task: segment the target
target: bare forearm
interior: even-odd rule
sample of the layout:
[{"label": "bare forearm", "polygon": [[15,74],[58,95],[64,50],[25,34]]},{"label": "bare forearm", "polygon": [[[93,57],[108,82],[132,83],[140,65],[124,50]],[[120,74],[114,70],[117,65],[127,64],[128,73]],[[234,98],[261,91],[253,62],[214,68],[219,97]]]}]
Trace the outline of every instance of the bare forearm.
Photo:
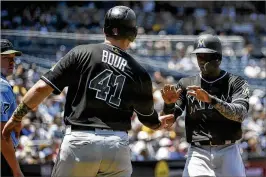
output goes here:
[{"label": "bare forearm", "polygon": [[13,172],[14,171],[19,171],[20,169],[20,167],[15,155],[15,150],[13,146],[13,144],[11,140],[11,139],[7,141],[2,138],[1,139],[1,149],[2,153],[9,165]]},{"label": "bare forearm", "polygon": [[14,112],[12,116],[12,117],[18,121],[22,120],[23,117],[30,111],[39,105],[46,97],[52,93],[53,89],[53,88],[46,84],[44,81],[40,80],[26,93],[27,94],[23,97],[22,101],[23,102],[19,104],[17,108]]},{"label": "bare forearm", "polygon": [[246,107],[241,104],[237,103],[228,103],[217,98],[212,97],[212,99],[215,99],[214,104],[213,103],[214,108],[222,114],[225,118],[238,122],[242,122],[246,116],[247,115],[247,111]]},{"label": "bare forearm", "polygon": [[33,109],[39,105],[44,99],[52,93],[53,89],[53,88],[46,84],[44,81],[40,80],[27,92],[27,93],[23,98],[23,100],[22,100],[29,108]]}]

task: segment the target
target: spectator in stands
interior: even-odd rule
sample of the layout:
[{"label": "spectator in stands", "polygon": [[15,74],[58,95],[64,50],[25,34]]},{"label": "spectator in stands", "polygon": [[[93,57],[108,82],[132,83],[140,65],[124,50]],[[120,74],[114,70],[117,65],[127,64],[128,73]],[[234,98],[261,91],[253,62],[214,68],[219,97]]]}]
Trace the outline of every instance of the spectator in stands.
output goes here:
[{"label": "spectator in stands", "polygon": [[165,78],[163,77],[161,72],[159,71],[155,71],[153,74],[154,81],[155,87],[160,88],[164,85],[165,81]]},{"label": "spectator in stands", "polygon": [[199,70],[197,63],[197,60],[195,56],[191,55],[191,53],[194,49],[195,48],[191,45],[189,45],[186,50],[185,54],[182,59],[181,59],[179,63],[180,67],[181,70],[186,72],[187,71],[192,71]]},{"label": "spectator in stands", "polygon": [[259,138],[256,136],[252,136],[254,137],[250,137],[248,140],[248,146],[247,150],[249,158],[250,157],[258,157],[265,156],[265,152],[263,152],[260,145]]},{"label": "spectator in stands", "polygon": [[252,54],[253,49],[253,45],[251,44],[247,44],[243,50],[245,50],[243,52],[243,56],[241,58],[241,63],[244,63],[245,65],[249,64],[249,60],[252,59],[253,59]]},{"label": "spectator in stands", "polygon": [[177,71],[181,68],[183,67],[180,64],[180,60],[182,60],[185,56],[186,49],[184,43],[182,42],[178,42],[175,47],[176,49],[176,53],[175,51],[174,55],[168,63],[168,68],[172,70],[177,70]]},{"label": "spectator in stands", "polygon": [[170,159],[171,152],[171,148],[173,145],[173,143],[170,139],[165,137],[166,138],[162,138],[159,142],[159,145],[160,147],[156,153],[156,160],[165,160]]}]

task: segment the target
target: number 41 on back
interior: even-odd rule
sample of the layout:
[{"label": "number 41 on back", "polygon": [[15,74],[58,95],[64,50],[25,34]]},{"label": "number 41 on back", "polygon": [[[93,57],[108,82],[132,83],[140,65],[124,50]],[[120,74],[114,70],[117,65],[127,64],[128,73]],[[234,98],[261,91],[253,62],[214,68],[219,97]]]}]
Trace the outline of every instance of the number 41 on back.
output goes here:
[{"label": "number 41 on back", "polygon": [[[126,77],[123,75],[117,75],[117,76],[112,73],[114,72],[108,69],[105,69],[104,71],[100,73],[96,76],[90,81],[89,88],[97,91],[96,96],[96,98],[101,100],[106,101],[107,97],[108,96],[110,91],[110,87],[115,88],[115,89],[114,93],[110,96],[109,103],[115,105],[115,106],[119,106],[121,101],[120,96],[122,92],[124,85]],[[114,79],[114,82],[111,82],[114,84],[110,84],[110,81],[110,80]]]}]

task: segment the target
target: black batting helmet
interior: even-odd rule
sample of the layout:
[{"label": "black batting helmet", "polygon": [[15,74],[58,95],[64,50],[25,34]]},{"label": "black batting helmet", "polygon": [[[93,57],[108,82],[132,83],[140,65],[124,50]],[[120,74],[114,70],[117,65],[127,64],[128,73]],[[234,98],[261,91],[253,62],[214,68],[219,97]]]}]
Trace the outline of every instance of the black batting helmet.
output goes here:
[{"label": "black batting helmet", "polygon": [[110,9],[109,9],[105,16],[104,27],[104,31],[107,37],[108,36],[113,37],[117,39],[126,38],[124,39],[128,39],[133,42],[137,35],[136,16],[134,11],[128,7],[124,6],[116,6]]},{"label": "black batting helmet", "polygon": [[200,35],[196,40],[194,44],[194,51],[192,53],[196,54],[199,53],[206,53],[217,54],[222,55],[222,47],[220,39],[216,36],[209,34],[202,34],[204,35]]}]

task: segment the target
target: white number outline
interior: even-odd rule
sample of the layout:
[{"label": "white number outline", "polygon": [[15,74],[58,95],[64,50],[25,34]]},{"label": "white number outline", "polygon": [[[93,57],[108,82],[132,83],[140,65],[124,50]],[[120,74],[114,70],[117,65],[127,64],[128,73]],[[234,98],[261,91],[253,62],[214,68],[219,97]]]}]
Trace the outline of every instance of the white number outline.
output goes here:
[{"label": "white number outline", "polygon": [[[110,97],[109,101],[107,102],[109,103],[118,107],[119,107],[121,102],[121,98],[120,97],[124,87],[125,79],[126,81],[126,76],[122,75],[123,74],[118,75],[114,75],[112,70],[106,69],[105,70],[98,74],[90,81],[89,88],[97,91],[96,96],[96,98],[101,100],[106,101],[107,97],[108,96],[110,91],[110,87],[115,87],[115,91],[113,93]],[[96,80],[97,83],[101,85],[103,85],[99,83],[103,83],[106,79],[108,79],[107,82],[106,87],[107,85],[107,91],[103,93],[105,93],[105,97],[103,98],[102,99],[99,95],[99,93],[103,91],[92,86],[92,82],[93,82]],[[114,83],[109,86],[111,77],[115,77],[115,79]],[[106,72],[108,72],[108,75],[104,78],[102,80],[102,74]],[[117,82],[117,79],[120,77],[122,77],[122,82]],[[100,76],[101,80],[101,82],[97,82],[97,80]],[[121,86],[120,90],[117,90],[119,86],[120,83],[121,85]],[[118,101],[118,103],[116,103],[114,99],[117,99]],[[115,94],[116,96],[118,91],[118,97],[115,97]]]},{"label": "white number outline", "polygon": [[[110,81],[110,79],[113,73],[113,71],[106,69],[100,73],[96,76],[90,81],[89,88],[97,91],[96,96],[96,98],[102,100],[106,101],[108,95],[110,90],[110,86],[108,85]],[[99,97],[99,92],[101,92],[101,90],[99,89],[97,89],[91,86],[92,82],[105,72],[107,71],[112,73],[110,73],[107,75],[108,76],[103,79],[101,79],[102,84],[99,85],[102,85],[103,84],[103,80],[104,82],[108,77],[107,86],[107,91],[103,93],[105,93],[105,98],[103,98]],[[98,81],[97,83],[99,83]]]},{"label": "white number outline", "polygon": [[[6,102],[1,102],[1,114],[6,115],[11,106],[10,103]],[[3,107],[3,111],[2,109]]]},{"label": "white number outline", "polygon": [[[109,100],[109,104],[110,103],[114,105],[119,106],[121,101],[121,98],[120,98],[124,85],[126,77],[123,75],[120,75],[116,76],[114,84],[115,88],[116,87],[113,96],[112,94]],[[121,77],[123,78],[121,84],[121,88],[119,92],[118,97],[113,97],[116,95],[118,87],[120,83],[121,82],[117,82],[117,80],[120,76]],[[117,104],[112,100],[113,98],[118,100],[118,104]]]}]

